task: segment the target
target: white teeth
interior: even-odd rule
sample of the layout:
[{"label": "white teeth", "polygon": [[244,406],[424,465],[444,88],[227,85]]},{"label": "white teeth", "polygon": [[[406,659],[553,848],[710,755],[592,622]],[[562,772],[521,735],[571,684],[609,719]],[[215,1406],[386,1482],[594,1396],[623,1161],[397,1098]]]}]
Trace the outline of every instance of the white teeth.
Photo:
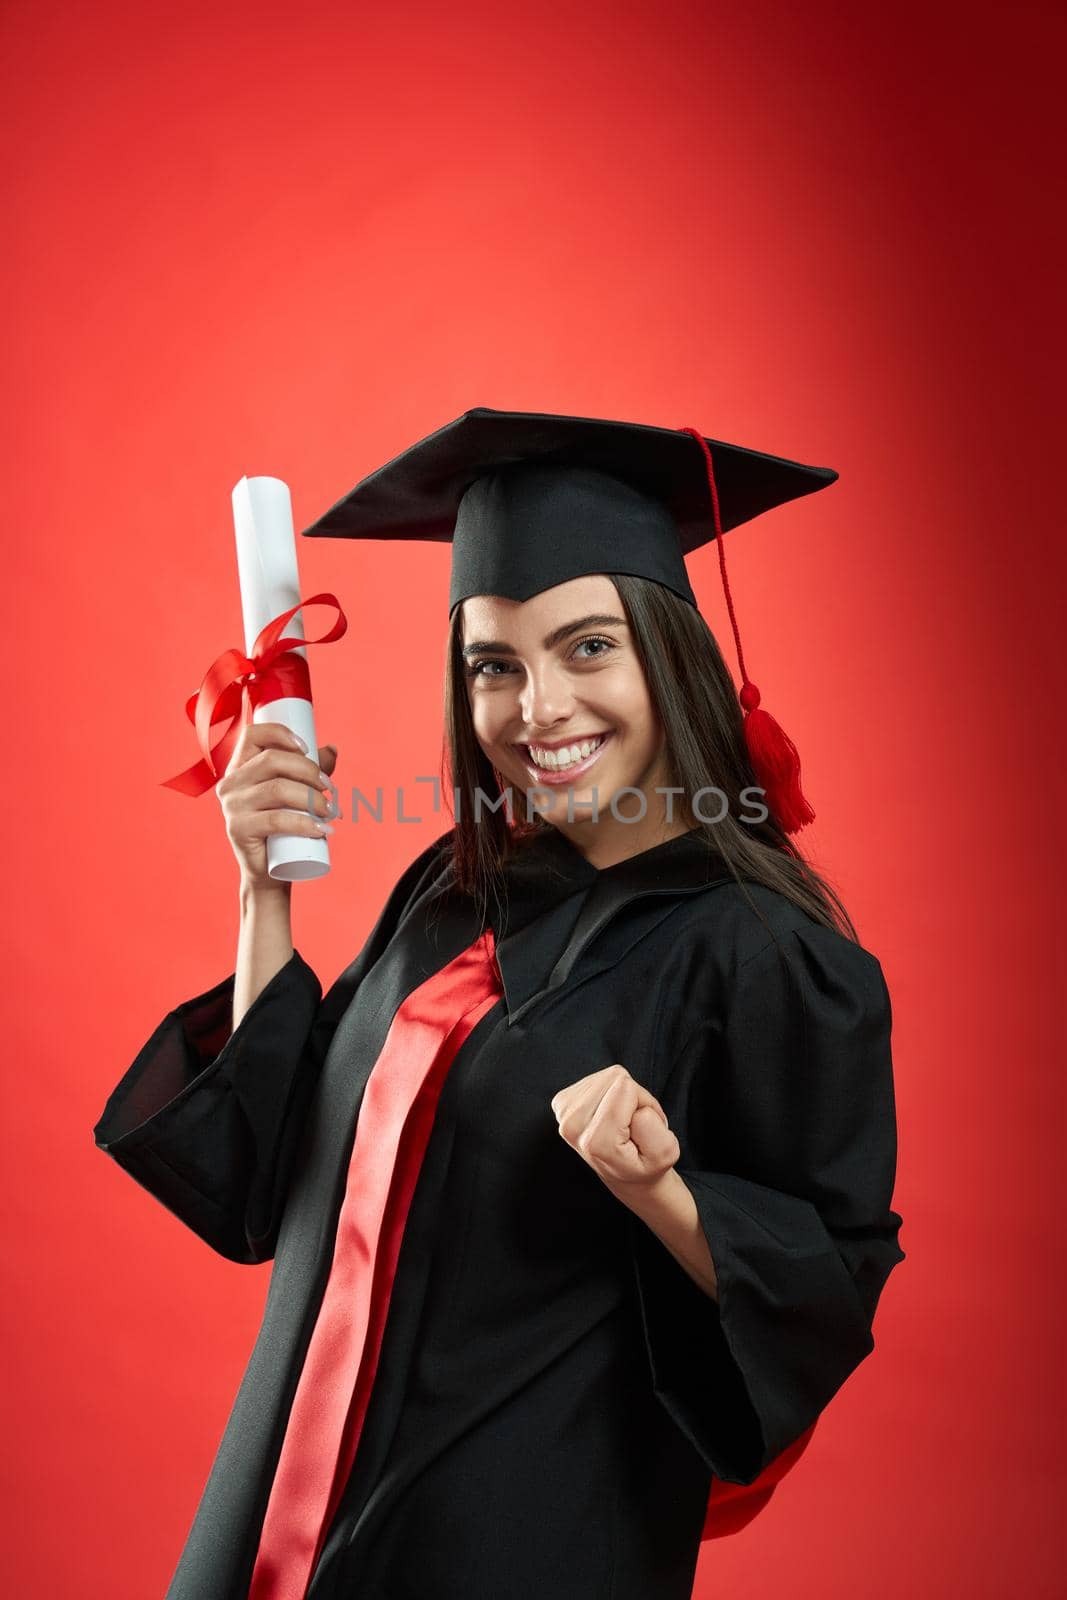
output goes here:
[{"label": "white teeth", "polygon": [[604,736],[600,736],[594,739],[553,750],[548,750],[534,746],[529,746],[531,757],[535,764],[550,770],[562,770],[585,759],[602,744]]}]

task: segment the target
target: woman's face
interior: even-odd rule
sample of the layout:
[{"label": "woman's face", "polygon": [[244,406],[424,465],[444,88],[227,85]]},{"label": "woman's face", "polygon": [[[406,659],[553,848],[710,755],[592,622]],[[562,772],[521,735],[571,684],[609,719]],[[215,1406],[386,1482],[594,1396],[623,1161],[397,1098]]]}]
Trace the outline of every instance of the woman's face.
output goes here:
[{"label": "woman's face", "polygon": [[544,818],[580,839],[592,823],[592,799],[610,831],[619,818],[633,819],[628,831],[636,833],[642,805],[636,794],[622,795],[613,818],[609,808],[613,795],[626,786],[646,792],[648,824],[662,818],[664,801],[654,787],[668,784],[662,725],[657,717],[617,591],[607,575],[587,575],[565,582],[521,602],[488,595],[468,598],[462,605],[462,642],[469,699],[476,735],[484,752],[512,792],[515,815],[523,819],[536,808]]}]

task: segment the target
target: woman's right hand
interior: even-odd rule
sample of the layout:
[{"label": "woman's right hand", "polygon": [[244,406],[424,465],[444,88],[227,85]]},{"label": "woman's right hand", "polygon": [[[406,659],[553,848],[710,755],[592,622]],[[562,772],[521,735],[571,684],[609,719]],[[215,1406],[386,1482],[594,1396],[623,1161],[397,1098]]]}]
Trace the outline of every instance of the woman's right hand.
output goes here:
[{"label": "woman's right hand", "polygon": [[318,838],[326,836],[315,821],[335,814],[330,787],[321,777],[331,777],[338,753],[330,744],[318,750],[318,763],[303,752],[288,729],[278,722],[245,723],[225,773],[215,786],[225,819],[227,834],[237,860],[243,886],[252,889],[276,889],[280,885],[268,875],[266,839],[270,834],[287,834]]}]

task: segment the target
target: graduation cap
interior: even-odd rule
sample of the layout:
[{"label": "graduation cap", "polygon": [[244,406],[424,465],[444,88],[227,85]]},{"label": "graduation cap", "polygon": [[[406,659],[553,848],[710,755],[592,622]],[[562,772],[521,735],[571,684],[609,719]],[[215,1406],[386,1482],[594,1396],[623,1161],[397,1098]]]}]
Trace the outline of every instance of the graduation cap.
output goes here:
[{"label": "graduation cap", "polygon": [[673,429],[615,420],[475,408],[433,432],[366,477],[302,533],[308,537],[441,541],[452,543],[449,615],[469,595],[491,594],[521,601],[552,586],[589,573],[637,575],[662,584],[698,609],[683,557],[715,537],[741,674],[746,744],[768,804],[786,832],[794,832],[815,817],[800,790],[799,755],[783,729],[760,706],[760,692],[747,676],[725,568],[722,534],[774,507],[830,485],[838,473],[705,437],[696,427]]}]

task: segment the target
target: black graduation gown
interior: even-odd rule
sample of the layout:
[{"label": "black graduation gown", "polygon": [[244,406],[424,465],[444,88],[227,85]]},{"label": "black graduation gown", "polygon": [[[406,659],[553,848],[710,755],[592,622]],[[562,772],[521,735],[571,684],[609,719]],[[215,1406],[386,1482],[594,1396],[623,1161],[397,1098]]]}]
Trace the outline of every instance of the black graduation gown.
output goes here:
[{"label": "black graduation gown", "polygon": [[[461,1045],[444,1081],[403,1233],[381,1352],[356,1457],[306,1592],[311,1600],[500,1600],[682,1600],[688,1597],[715,1485],[750,1485],[801,1436],[874,1344],[871,1327],[883,1283],[903,1255],[891,1201],[897,1160],[889,995],[876,957],[758,884],[739,888],[695,831],[599,872],[554,829],[509,865],[507,911],[492,921],[504,992]],[[170,1587],[167,1600],[245,1600],[286,1423],[325,1285],[363,1091],[401,1001],[479,936],[473,905],[450,886],[447,833],[420,853],[398,880],[362,951],[326,994],[298,950],[259,995],[231,1036],[234,974],[166,1015],[109,1097],[94,1131],[95,1143],[220,1254],[241,1264],[274,1260],[262,1324]],[[718,1276],[719,1301],[704,1294],[664,1247],[560,1136],[550,1101],[559,1088],[617,1060],[658,1097],[681,1144],[678,1169],[694,1197]]]}]

